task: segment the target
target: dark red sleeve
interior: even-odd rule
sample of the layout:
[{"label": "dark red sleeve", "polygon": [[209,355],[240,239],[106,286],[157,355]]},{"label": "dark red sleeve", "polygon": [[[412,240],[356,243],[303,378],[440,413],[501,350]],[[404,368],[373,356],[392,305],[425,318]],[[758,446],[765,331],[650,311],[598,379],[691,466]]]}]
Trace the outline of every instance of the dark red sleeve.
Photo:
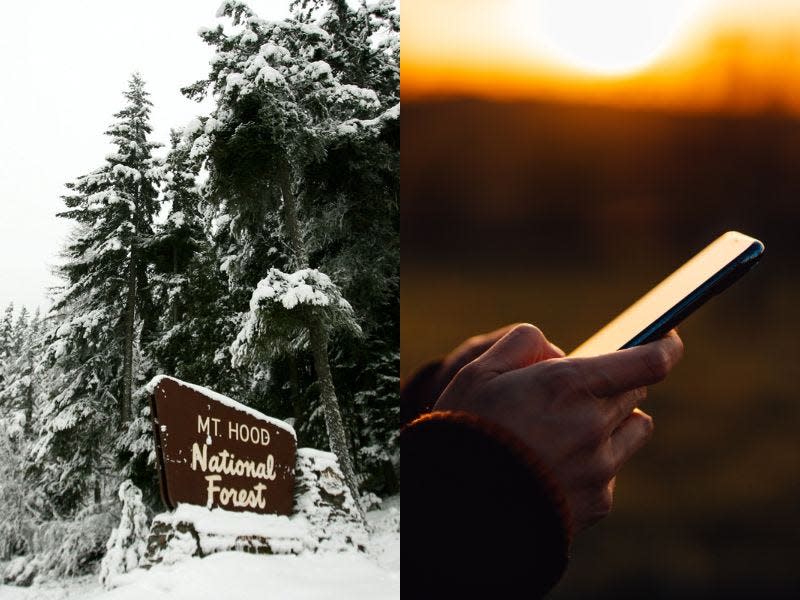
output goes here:
[{"label": "dark red sleeve", "polygon": [[537,598],[548,592],[561,577],[566,566],[569,543],[569,517],[562,495],[530,451],[508,432],[467,413],[435,412],[420,417],[401,432],[403,470],[401,554],[402,591],[410,598],[456,598],[483,595],[487,598]]}]

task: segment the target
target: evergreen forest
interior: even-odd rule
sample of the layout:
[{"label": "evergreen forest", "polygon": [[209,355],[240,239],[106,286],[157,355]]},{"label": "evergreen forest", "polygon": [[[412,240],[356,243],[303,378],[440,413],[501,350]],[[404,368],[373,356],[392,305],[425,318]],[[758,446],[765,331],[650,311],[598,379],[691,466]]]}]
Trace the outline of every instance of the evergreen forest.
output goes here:
[{"label": "evergreen forest", "polygon": [[393,0],[358,4],[344,0],[294,0],[289,17],[278,21],[263,20],[240,0],[225,0],[212,27],[200,29],[200,37],[214,51],[206,78],[195,82],[175,81],[177,91],[212,107],[160,140],[154,138],[146,73],[133,73],[105,133],[113,151],[97,158],[97,167],[67,182],[57,215],[70,223],[71,232],[55,262],[59,280],[46,313],[10,305],[0,315],[0,558],[33,555],[43,573],[80,574],[94,568],[118,519],[120,484],[129,478],[140,489],[149,511],[161,512],[147,385],[155,375],[165,374],[207,387],[295,426],[299,444],[335,452],[349,486],[365,509],[373,497],[399,492],[398,412],[399,328],[399,11]]}]

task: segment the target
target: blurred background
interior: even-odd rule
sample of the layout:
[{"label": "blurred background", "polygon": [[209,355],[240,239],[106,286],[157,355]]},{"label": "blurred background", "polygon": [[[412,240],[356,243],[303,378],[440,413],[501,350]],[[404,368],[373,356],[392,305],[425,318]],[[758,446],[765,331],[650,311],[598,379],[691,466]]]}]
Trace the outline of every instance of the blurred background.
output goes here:
[{"label": "blurred background", "polygon": [[404,0],[402,63],[402,207],[401,374],[403,378],[473,334],[522,320],[534,323],[568,352],[723,231],[736,229],[764,240],[767,248],[761,265],[727,292],[711,301],[681,327],[687,355],[669,380],[651,389],[645,408],[656,420],[656,435],[619,476],[615,509],[610,517],[575,541],[570,568],[552,598],[793,598],[800,597],[800,395],[797,388],[800,270],[800,1],[638,1]]}]

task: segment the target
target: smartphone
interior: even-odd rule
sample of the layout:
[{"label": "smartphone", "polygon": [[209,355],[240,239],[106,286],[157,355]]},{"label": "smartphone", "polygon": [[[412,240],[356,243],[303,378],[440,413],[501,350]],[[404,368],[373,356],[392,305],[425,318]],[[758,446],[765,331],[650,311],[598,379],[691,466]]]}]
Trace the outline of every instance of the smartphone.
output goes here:
[{"label": "smartphone", "polygon": [[569,357],[580,357],[595,356],[643,344],[660,338],[690,315],[710,298],[726,289],[759,262],[765,247],[761,241],[741,233],[729,231],[719,237],[693,257],[604,327],[573,351]]}]

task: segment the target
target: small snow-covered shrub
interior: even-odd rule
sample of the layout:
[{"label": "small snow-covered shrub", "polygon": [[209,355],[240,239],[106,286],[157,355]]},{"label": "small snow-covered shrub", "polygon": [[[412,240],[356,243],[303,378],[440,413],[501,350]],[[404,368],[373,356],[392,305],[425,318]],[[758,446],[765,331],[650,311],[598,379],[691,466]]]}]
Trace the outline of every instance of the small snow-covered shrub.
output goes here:
[{"label": "small snow-covered shrub", "polygon": [[382,499],[377,495],[371,492],[366,492],[361,495],[360,500],[360,505],[364,511],[369,511],[375,508],[380,508],[382,503]]},{"label": "small snow-covered shrub", "polygon": [[54,577],[75,576],[90,573],[105,553],[106,543],[113,528],[114,520],[114,505],[109,503],[92,504],[82,510],[73,518],[68,520],[53,520],[44,524],[37,533],[35,544],[38,556],[42,562],[41,573]]},{"label": "small snow-covered shrub", "polygon": [[[24,553],[30,551],[30,542],[32,535],[32,531],[30,530],[29,523],[12,518],[8,518],[4,515],[0,522],[0,560],[7,560]],[[0,500],[2,499],[2,495],[0,495]]]},{"label": "small snow-covered shrub", "polygon": [[120,486],[118,494],[122,504],[121,515],[119,525],[113,529],[106,545],[107,550],[100,566],[100,581],[106,587],[113,587],[113,580],[116,575],[127,573],[140,566],[147,550],[148,520],[145,507],[142,501],[142,493],[130,480],[126,480]]},{"label": "small snow-covered shrub", "polygon": [[8,560],[16,556],[32,552],[33,538],[39,517],[32,508],[36,503],[37,490],[26,483],[24,475],[25,463],[22,455],[11,438],[4,433],[4,428],[0,422],[0,560]]},{"label": "small snow-covered shrub", "polygon": [[2,583],[11,584],[24,587],[31,586],[42,565],[42,559],[34,555],[26,555],[24,556],[18,556],[7,564],[2,575]]}]

